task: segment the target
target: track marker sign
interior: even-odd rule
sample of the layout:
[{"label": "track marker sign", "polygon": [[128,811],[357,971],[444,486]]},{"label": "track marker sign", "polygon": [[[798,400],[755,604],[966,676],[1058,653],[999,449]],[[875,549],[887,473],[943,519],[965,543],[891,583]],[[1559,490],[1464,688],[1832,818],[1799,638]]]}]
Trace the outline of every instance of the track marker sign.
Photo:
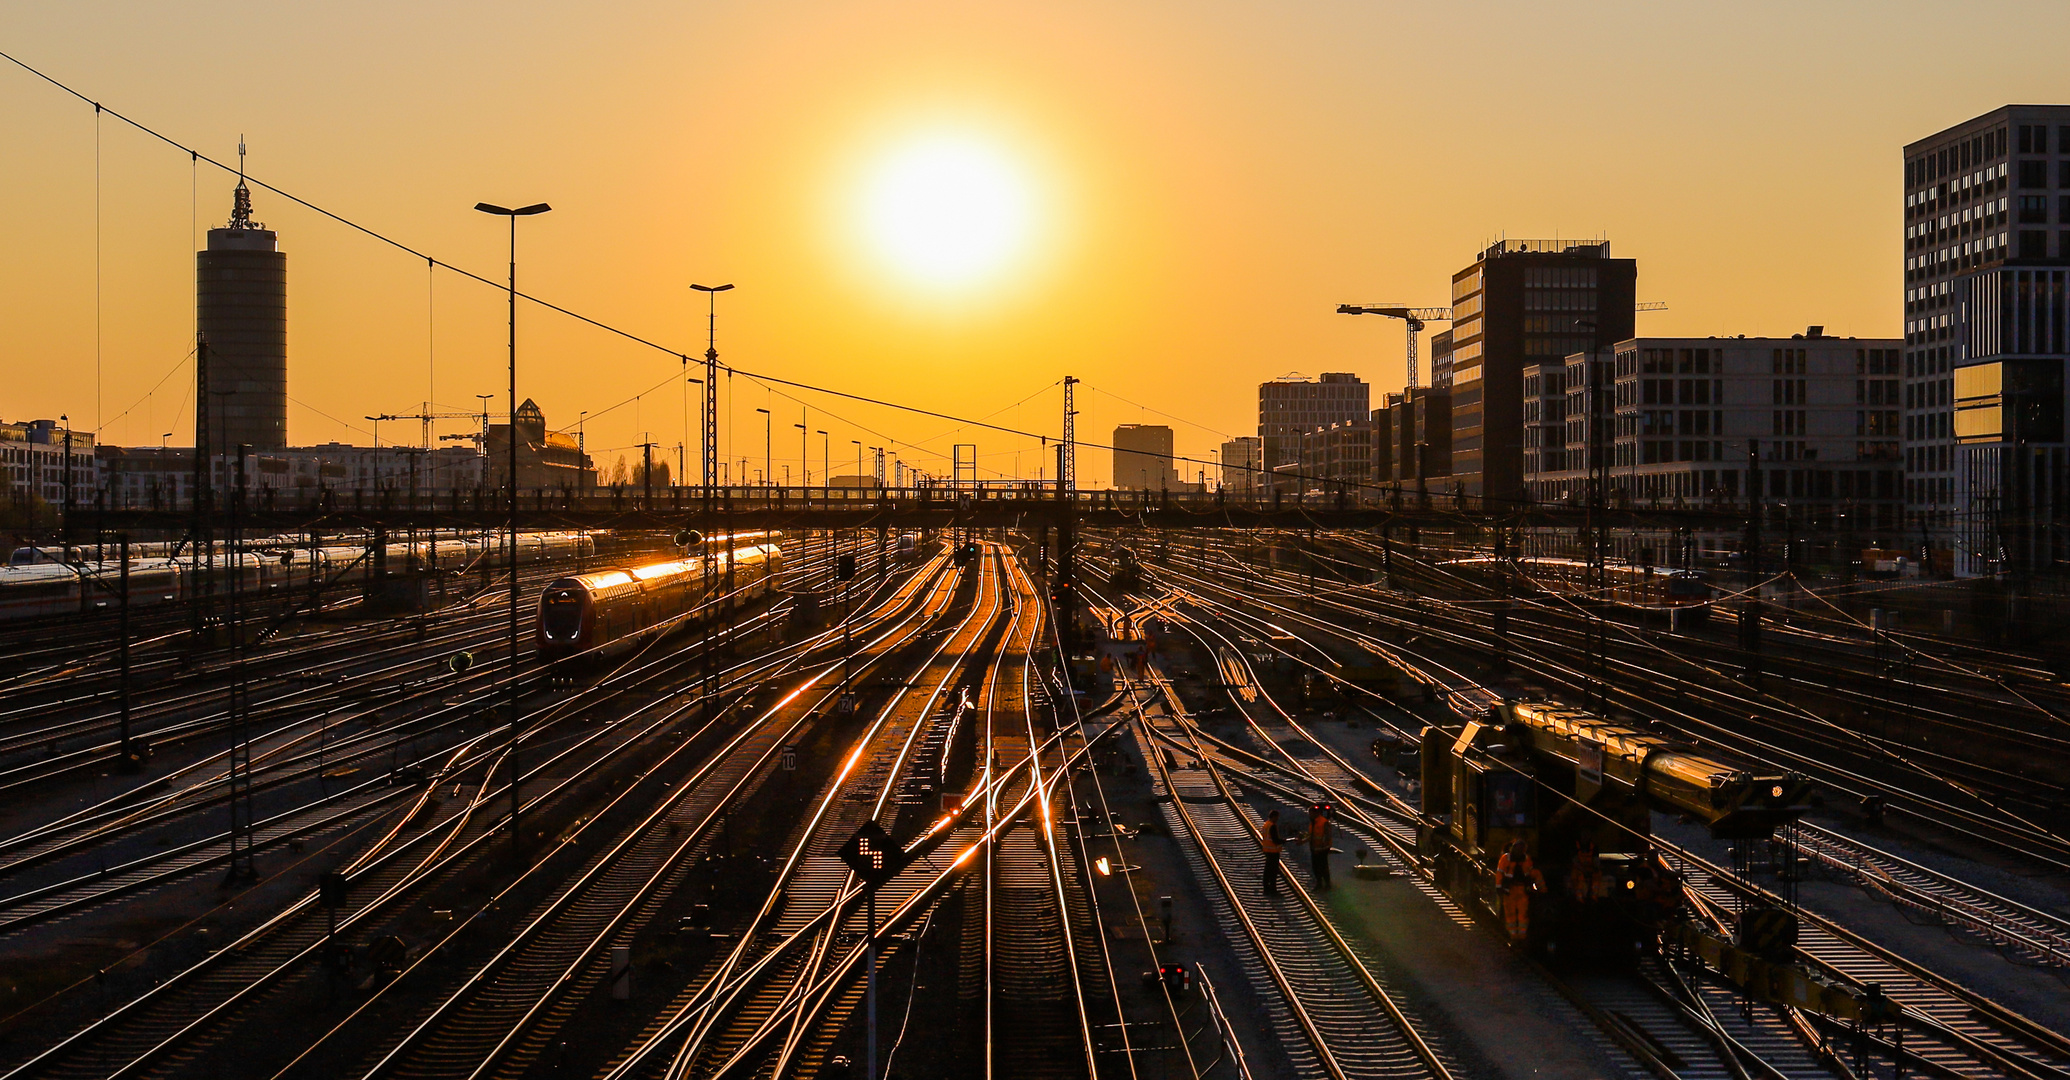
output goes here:
[{"label": "track marker sign", "polygon": [[909,861],[905,854],[882,827],[873,820],[864,823],[838,851],[839,856],[871,889],[880,886],[895,877]]}]

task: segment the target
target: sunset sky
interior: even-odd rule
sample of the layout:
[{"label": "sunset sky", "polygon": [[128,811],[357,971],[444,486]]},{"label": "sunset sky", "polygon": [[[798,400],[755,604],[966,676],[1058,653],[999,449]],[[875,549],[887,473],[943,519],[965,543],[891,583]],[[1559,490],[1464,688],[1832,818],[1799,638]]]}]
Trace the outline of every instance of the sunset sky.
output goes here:
[{"label": "sunset sky", "polygon": [[[737,282],[720,300],[719,349],[741,368],[1045,433],[1058,430],[1061,377],[1082,377],[1080,437],[1102,444],[1116,422],[1171,422],[1181,454],[1209,458],[1225,434],[1255,433],[1255,383],[1291,371],[1355,370],[1383,393],[1402,386],[1401,325],[1333,315],[1337,302],[1445,303],[1448,277],[1494,237],[1603,236],[1639,265],[1639,296],[1671,307],[1639,318],[1641,334],[1899,333],[1900,146],[2003,103],[2070,101],[2060,47],[2070,36],[2070,3],[1750,3],[1052,2],[418,3],[15,3],[0,12],[0,48],[169,137],[230,161],[243,133],[253,175],[449,262],[501,279],[506,233],[472,204],[551,202],[555,211],[520,224],[520,288],[693,355],[704,349],[704,303],[688,283]],[[24,72],[0,65],[7,199],[0,206],[0,420],[67,415],[125,445],[192,442],[193,249],[228,213],[234,178],[104,116]],[[291,442],[372,441],[365,414],[415,412],[428,394],[453,411],[504,387],[503,297],[261,191],[254,206],[289,255]],[[642,439],[683,440],[678,361],[534,307],[520,315],[520,385],[558,428],[591,410],[586,441],[605,465]],[[1035,475],[1036,442],[733,378],[721,451],[762,467],[762,406],[775,411],[775,464],[797,468],[800,401],[852,472],[856,438],[943,473],[951,442],[976,442],[987,471]],[[1081,479],[1105,482],[1109,455],[1086,450]],[[382,439],[416,440],[411,423],[383,425]]]}]

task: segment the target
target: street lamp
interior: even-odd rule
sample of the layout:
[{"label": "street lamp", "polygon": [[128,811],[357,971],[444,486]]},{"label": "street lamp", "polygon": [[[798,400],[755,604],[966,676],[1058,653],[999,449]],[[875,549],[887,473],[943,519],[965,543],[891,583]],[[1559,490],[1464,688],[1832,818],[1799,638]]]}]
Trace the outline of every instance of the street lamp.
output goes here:
[{"label": "street lamp", "polygon": [[715,286],[692,283],[689,287],[695,291],[706,293],[708,298],[708,348],[705,354],[704,405],[701,446],[702,473],[708,504],[712,496],[711,489],[716,476],[716,430],[717,422],[715,397],[717,389],[717,367],[718,353],[715,346],[716,294],[734,289],[735,285],[731,283]]},{"label": "street lamp", "polygon": [[800,465],[801,487],[809,487],[809,453],[807,449],[808,429],[805,423],[793,425],[801,431],[801,458]]},{"label": "street lamp", "polygon": [[509,739],[511,852],[515,866],[520,846],[520,774],[517,749],[520,723],[517,677],[520,613],[520,585],[517,571],[518,485],[515,312],[515,230],[517,218],[547,213],[552,207],[544,202],[511,209],[479,201],[476,211],[504,216],[509,220],[508,305],[508,381],[509,401],[508,456],[508,515],[507,546],[511,572],[508,629],[509,668],[508,677]]},{"label": "street lamp", "polygon": [[773,448],[772,415],[768,408],[758,408],[754,410],[765,416],[765,468],[761,472],[765,486],[773,480]]}]

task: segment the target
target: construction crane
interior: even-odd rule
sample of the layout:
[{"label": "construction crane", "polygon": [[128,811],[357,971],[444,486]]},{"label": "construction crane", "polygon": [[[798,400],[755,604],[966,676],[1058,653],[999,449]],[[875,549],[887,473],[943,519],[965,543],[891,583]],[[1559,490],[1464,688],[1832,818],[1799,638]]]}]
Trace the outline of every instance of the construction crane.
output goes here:
[{"label": "construction crane", "polygon": [[1664,302],[1640,302],[1635,305],[1634,312],[1641,312],[1660,311],[1668,309],[1668,304]]},{"label": "construction crane", "polygon": [[[430,449],[432,444],[431,429],[432,421],[439,419],[468,419],[477,421],[481,427],[480,438],[485,446],[488,417],[486,409],[481,412],[428,412],[429,403],[426,403],[426,411],[414,414],[389,414],[371,415],[366,418],[375,422],[415,419],[420,420],[422,425],[421,443],[423,449]],[[459,438],[473,438],[476,436],[460,436]],[[378,427],[375,441],[378,445]]]},{"label": "construction crane", "polygon": [[1374,314],[1403,320],[1407,327],[1407,349],[1406,388],[1413,390],[1419,387],[1418,360],[1418,335],[1429,322],[1453,320],[1453,309],[1449,307],[1410,307],[1403,305],[1365,305],[1340,304],[1336,310],[1341,314],[1359,315]]}]

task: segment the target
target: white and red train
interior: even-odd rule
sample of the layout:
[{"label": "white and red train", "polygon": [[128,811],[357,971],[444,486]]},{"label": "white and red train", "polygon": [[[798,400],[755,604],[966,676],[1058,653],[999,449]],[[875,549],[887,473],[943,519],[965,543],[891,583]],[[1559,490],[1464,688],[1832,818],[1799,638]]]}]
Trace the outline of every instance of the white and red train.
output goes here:
[{"label": "white and red train", "polygon": [[[136,606],[163,604],[198,595],[205,585],[221,597],[233,584],[255,595],[309,585],[314,580],[335,584],[365,579],[375,562],[367,544],[333,544],[312,550],[280,540],[248,541],[241,552],[219,548],[211,558],[197,556],[190,547],[176,555],[163,554],[170,546],[131,545],[129,602]],[[12,564],[0,567],[0,621],[108,611],[120,605],[121,564],[112,547],[73,547],[54,560],[55,549],[17,549]],[[479,570],[486,556],[492,566],[507,563],[508,537],[450,538],[388,544],[382,554],[391,572],[409,567],[413,554],[418,564],[454,570]],[[595,539],[584,532],[520,533],[516,549],[520,564],[595,556]]]},{"label": "white and red train", "polygon": [[776,590],[784,559],[772,536],[771,540],[642,566],[603,570],[556,579],[541,594],[535,622],[535,645],[542,659],[557,660],[579,655],[609,656],[630,648],[641,639],[694,621],[697,609],[708,600],[723,595],[729,583],[740,599],[760,598]]}]

